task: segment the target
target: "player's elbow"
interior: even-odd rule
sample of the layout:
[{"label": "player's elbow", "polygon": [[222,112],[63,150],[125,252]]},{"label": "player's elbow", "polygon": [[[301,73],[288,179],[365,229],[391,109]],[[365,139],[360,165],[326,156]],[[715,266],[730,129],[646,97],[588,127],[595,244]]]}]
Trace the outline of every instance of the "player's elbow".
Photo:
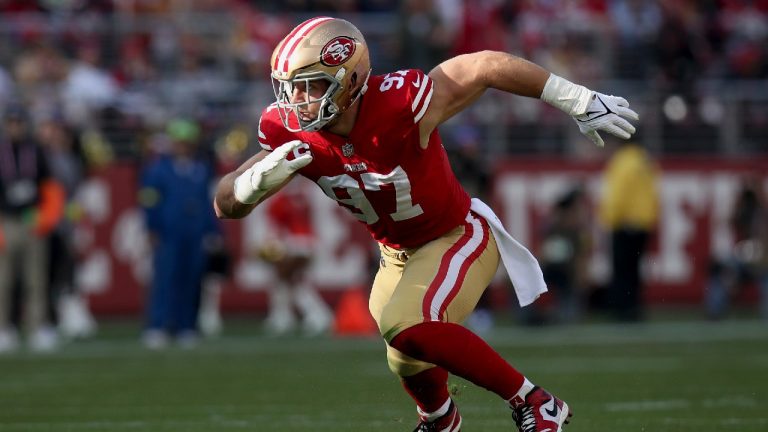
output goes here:
[{"label": "player's elbow", "polygon": [[262,200],[256,203],[248,204],[242,203],[238,201],[232,196],[226,195],[228,196],[217,196],[214,201],[214,210],[215,214],[218,219],[241,219],[247,217]]},{"label": "player's elbow", "polygon": [[213,207],[215,215],[218,219],[228,219],[227,215],[225,215],[218,205],[218,204],[214,198],[213,205]]},{"label": "player's elbow", "polygon": [[215,215],[218,219],[231,219],[232,217],[223,211],[219,205],[218,202],[217,198],[214,198],[213,203],[213,207]]}]

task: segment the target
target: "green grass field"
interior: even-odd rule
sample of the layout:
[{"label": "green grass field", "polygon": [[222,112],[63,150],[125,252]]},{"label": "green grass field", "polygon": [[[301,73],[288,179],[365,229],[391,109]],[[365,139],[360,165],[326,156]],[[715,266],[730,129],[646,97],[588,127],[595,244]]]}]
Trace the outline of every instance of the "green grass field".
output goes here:
[{"label": "green grass field", "polygon": [[[386,367],[381,341],[352,339],[272,339],[260,336],[257,324],[247,322],[228,328],[227,335],[190,351],[171,349],[161,352],[148,352],[139,346],[135,324],[104,324],[98,338],[70,344],[53,355],[32,355],[24,352],[0,357],[0,431],[147,431],[152,432],[239,431],[280,432],[303,431],[411,431],[415,422],[414,407]],[[486,338],[525,374],[569,402],[575,414],[568,432],[691,431],[766,432],[768,423],[768,323],[740,320],[718,323],[696,322],[657,322],[634,325],[589,324],[565,327],[522,328],[514,326],[496,329]],[[463,431],[515,431],[508,412],[498,398],[459,379],[451,380],[464,420]]]}]

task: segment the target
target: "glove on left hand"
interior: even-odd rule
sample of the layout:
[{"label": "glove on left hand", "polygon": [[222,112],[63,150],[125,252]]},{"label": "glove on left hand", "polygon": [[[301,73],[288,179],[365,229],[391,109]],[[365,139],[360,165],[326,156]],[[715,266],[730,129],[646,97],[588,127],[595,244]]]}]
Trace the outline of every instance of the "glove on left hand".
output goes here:
[{"label": "glove on left hand", "polygon": [[607,95],[595,92],[584,114],[573,116],[581,132],[600,147],[604,146],[604,142],[598,132],[604,131],[623,139],[629,139],[636,130],[625,118],[635,120],[639,120],[638,114],[629,108],[629,104],[627,100],[621,97]]}]

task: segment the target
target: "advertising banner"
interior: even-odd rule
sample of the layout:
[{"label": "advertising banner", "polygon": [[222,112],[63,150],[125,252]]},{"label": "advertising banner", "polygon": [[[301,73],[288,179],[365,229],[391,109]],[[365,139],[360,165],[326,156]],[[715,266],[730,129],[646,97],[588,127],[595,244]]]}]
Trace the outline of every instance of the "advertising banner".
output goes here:
[{"label": "advertising banner", "polygon": [[[660,220],[643,267],[647,282],[646,297],[650,303],[700,303],[712,256],[726,256],[732,250],[734,239],[729,224],[729,215],[743,180],[748,176],[758,176],[764,191],[768,191],[768,158],[736,160],[713,158],[668,158],[660,161],[661,181],[659,187],[661,203]],[[134,165],[114,165],[93,175],[80,191],[79,199],[84,211],[76,236],[80,259],[77,275],[78,285],[88,294],[94,312],[102,314],[133,314],[141,312],[151,270],[151,251],[144,231],[141,212],[136,203],[137,174]],[[554,158],[523,158],[504,161],[495,167],[491,204],[510,232],[535,254],[539,254],[543,229],[553,205],[565,194],[577,187],[584,191],[591,213],[587,229],[592,242],[586,264],[590,285],[603,286],[611,279],[606,231],[597,221],[595,209],[601,193],[603,161],[579,162]],[[312,246],[311,280],[329,296],[351,287],[368,287],[378,262],[378,251],[362,226],[312,184],[302,179],[308,195],[312,226],[316,239]],[[265,290],[275,280],[270,266],[258,258],[256,251],[274,229],[260,206],[253,214],[244,220],[222,222],[228,247],[233,257],[232,274],[224,289],[223,307],[233,311],[256,311],[265,308]]]}]

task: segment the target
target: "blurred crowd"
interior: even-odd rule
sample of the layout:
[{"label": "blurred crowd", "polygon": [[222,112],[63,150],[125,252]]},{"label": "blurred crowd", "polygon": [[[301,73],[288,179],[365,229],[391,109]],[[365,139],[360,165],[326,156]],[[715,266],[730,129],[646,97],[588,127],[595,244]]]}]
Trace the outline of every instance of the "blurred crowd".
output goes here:
[{"label": "blurred crowd", "polygon": [[[756,142],[768,135],[765,86],[749,84],[768,77],[768,0],[651,1],[641,0],[477,0],[404,0],[290,1],[194,0],[120,1],[98,0],[40,1],[0,0],[0,105],[15,99],[27,106],[35,120],[56,117],[78,131],[89,131],[89,139],[103,141],[116,157],[140,158],[153,131],[163,128],[165,122],[179,115],[196,118],[208,129],[224,135],[233,124],[253,125],[262,105],[272,99],[268,60],[279,38],[297,22],[316,13],[345,15],[366,31],[376,72],[408,67],[428,69],[449,56],[484,49],[504,50],[529,58],[560,75],[592,87],[621,88],[641,111],[644,131],[661,151],[718,151],[729,146],[743,152],[760,150]],[[544,153],[569,149],[563,119],[544,106],[526,101],[500,104],[493,96],[456,121],[483,129],[484,153],[508,151]],[[719,123],[734,121],[742,136],[718,139]],[[741,94],[739,119],[728,119],[733,98]],[[532,125],[545,125],[547,130],[531,132]],[[696,136],[696,146],[679,136]],[[662,111],[661,118],[649,114]]]},{"label": "blurred crowd", "polygon": [[[13,329],[22,326],[20,316],[26,316],[33,348],[46,351],[57,344],[50,328],[58,322],[73,337],[91,334],[96,329],[74,286],[71,228],[79,216],[74,196],[91,169],[124,160],[142,170],[138,201],[143,207],[159,272],[153,277],[144,343],[151,347],[165,346],[171,336],[186,344],[195,343],[199,308],[208,313],[201,318],[212,334],[221,330],[217,307],[220,278],[228,274],[228,256],[223,250],[220,229],[211,218],[207,186],[214,181],[216,166],[232,166],[254,150],[253,132],[261,109],[274,99],[269,79],[269,57],[278,40],[300,20],[316,14],[334,14],[353,20],[368,37],[376,73],[403,68],[428,69],[450,56],[485,49],[503,50],[531,59],[560,75],[598,89],[606,86],[628,95],[641,113],[640,140],[652,154],[685,152],[765,154],[768,123],[768,0],[516,0],[333,0],[246,1],[242,0],[0,0],[0,112],[3,118],[2,141],[33,145],[34,161],[46,159],[46,166],[23,171],[31,162],[25,150],[9,147],[17,166],[4,155],[2,218],[6,234],[0,245],[36,265],[13,275],[14,262],[0,263],[0,351],[19,343]],[[494,92],[444,127],[444,142],[457,173],[474,197],[488,193],[491,159],[512,152],[580,155],[590,149],[581,141],[576,151],[567,143],[577,131],[562,115],[535,101],[499,102],[503,96]],[[585,231],[583,190],[570,190],[552,207],[540,253],[545,272],[559,299],[561,320],[575,321],[582,312],[583,260],[590,247]],[[638,239],[629,257],[614,256],[614,265],[627,269],[614,284],[637,286],[629,297],[611,294],[619,319],[635,320],[642,316],[638,261],[656,217],[653,213],[637,235],[638,227],[605,222],[619,246]],[[712,318],[724,316],[730,295],[743,280],[763,278],[764,267],[744,264],[747,251],[714,262],[706,305]],[[320,333],[330,326],[330,311],[302,281],[299,292],[284,289],[271,300],[286,311],[292,301],[303,311],[310,333]],[[733,219],[751,221],[753,234],[738,237],[764,242],[765,199],[758,193]],[[192,191],[163,204],[152,197],[162,189]],[[189,274],[175,262],[200,261],[198,274],[179,283],[179,274]],[[186,208],[200,224],[176,224],[169,215]],[[295,320],[284,313],[272,315],[277,334]],[[39,189],[27,196],[14,178],[23,174]],[[44,240],[40,244],[11,236],[22,231]],[[57,194],[41,186],[50,178],[58,185]],[[20,190],[21,201],[13,203],[11,190]],[[544,318],[529,316],[531,323]]]}]

